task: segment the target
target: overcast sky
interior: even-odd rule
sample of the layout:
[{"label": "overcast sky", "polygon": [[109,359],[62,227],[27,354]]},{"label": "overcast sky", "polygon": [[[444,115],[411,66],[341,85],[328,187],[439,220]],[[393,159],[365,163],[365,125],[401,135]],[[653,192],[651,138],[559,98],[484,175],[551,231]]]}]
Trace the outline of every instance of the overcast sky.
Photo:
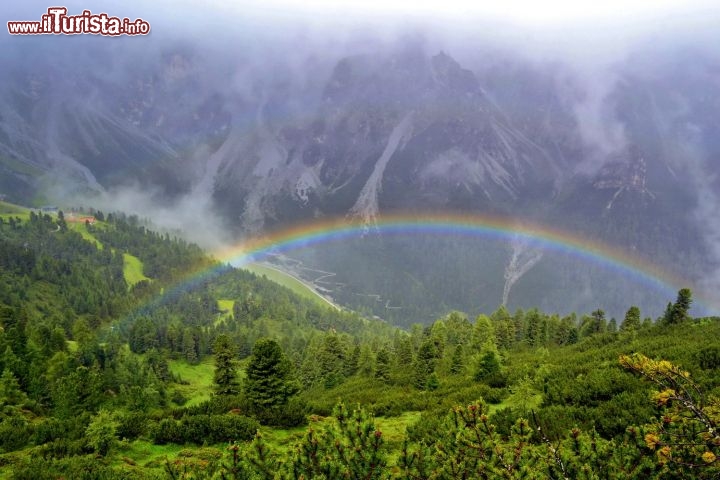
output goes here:
[{"label": "overcast sky", "polygon": [[[257,0],[238,2],[223,0],[205,0],[205,4],[218,8],[242,12],[251,9],[279,14],[283,12],[309,12],[316,14],[332,15],[353,13],[369,17],[378,16],[410,15],[428,18],[438,17],[454,19],[462,19],[483,17],[532,25],[555,25],[573,21],[613,19],[623,21],[661,12],[675,13],[710,9],[718,3],[706,0],[567,0],[512,0],[496,1],[468,0]],[[198,2],[190,2],[196,6]]]},{"label": "overcast sky", "polygon": [[[717,19],[720,7],[715,0],[451,0],[170,0],[145,1],[141,0],[68,0],[60,3],[68,6],[71,13],[78,13],[82,9],[89,9],[94,12],[105,12],[111,15],[143,16],[151,20],[182,20],[203,23],[220,13],[227,20],[239,20],[274,21],[280,23],[296,21],[301,19],[339,25],[358,22],[384,22],[411,21],[446,22],[471,24],[479,21],[521,26],[527,28],[600,28],[647,24],[653,27],[671,27],[674,23],[697,22],[710,22]],[[3,5],[2,20],[32,20],[38,18],[49,6],[57,4],[40,0],[30,0],[14,6]],[[32,16],[28,18],[16,18],[18,12]]]}]

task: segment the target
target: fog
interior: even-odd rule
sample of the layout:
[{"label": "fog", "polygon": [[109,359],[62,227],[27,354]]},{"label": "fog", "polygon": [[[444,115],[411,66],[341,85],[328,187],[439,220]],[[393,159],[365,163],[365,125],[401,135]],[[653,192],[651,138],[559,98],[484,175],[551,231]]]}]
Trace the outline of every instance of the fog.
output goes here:
[{"label": "fog", "polygon": [[[188,62],[188,71],[181,72],[199,93],[186,98],[188,112],[202,102],[205,94],[221,93],[230,121],[193,131],[183,124],[153,132],[127,127],[128,131],[162,154],[179,158],[178,189],[168,196],[167,186],[148,184],[144,179],[115,181],[92,168],[89,191],[56,181],[51,190],[56,201],[92,202],[102,209],[117,209],[147,217],[162,228],[186,230],[189,238],[211,249],[236,240],[227,225],[228,218],[217,212],[213,197],[216,176],[226,173],[228,158],[238,158],[246,153],[249,134],[263,135],[318,111],[329,76],[340,59],[360,54],[379,59],[400,51],[411,41],[429,56],[443,50],[481,78],[491,65],[522,65],[553,82],[557,102],[570,111],[583,144],[583,155],[567,175],[592,175],[638,140],[626,129],[630,121],[621,114],[623,100],[618,91],[630,84],[659,85],[654,129],[674,138],[673,148],[656,164],[686,178],[697,197],[688,214],[698,223],[708,250],[706,289],[720,288],[720,186],[717,175],[718,154],[707,137],[715,127],[696,125],[687,117],[702,104],[699,100],[683,100],[694,91],[674,78],[663,78],[682,57],[703,59],[700,76],[707,82],[709,95],[719,94],[720,8],[713,1],[567,2],[412,2],[400,0],[377,2],[313,0],[308,2],[271,1],[97,1],[89,3],[75,0],[65,3],[73,15],[85,9],[149,21],[153,29],[148,37],[119,38],[19,37],[0,35],[0,54],[7,67],[0,75],[0,85],[13,85],[15,73],[53,71],[59,94],[71,92],[82,97],[56,100],[62,105],[77,105],[89,112],[102,111],[104,116],[117,105],[103,95],[157,74],[157,66],[178,51]],[[34,1],[3,7],[2,20],[38,20],[49,4]],[[87,68],[90,83],[100,85],[98,97],[86,96],[77,83],[60,87],[69,72],[80,73]],[[73,157],[72,149],[56,141],[51,127],[34,118],[50,140],[43,148],[57,148],[62,157]],[[227,158],[212,157],[209,145],[220,132],[230,131],[225,149]],[[19,145],[32,141],[12,139],[1,143],[6,155],[25,155]],[[119,172],[135,168],[130,164],[116,166]],[[31,134],[7,126],[19,137]],[[8,113],[0,121],[10,125]],[[43,182],[52,183],[53,172]],[[93,136],[90,127],[83,134]]]}]

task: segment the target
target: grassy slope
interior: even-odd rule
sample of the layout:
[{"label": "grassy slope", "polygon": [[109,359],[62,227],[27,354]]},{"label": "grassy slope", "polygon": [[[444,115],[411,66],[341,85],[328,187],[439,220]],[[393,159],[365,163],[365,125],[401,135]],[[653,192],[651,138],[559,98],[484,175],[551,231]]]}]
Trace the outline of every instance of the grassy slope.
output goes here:
[{"label": "grassy slope", "polygon": [[8,202],[0,201],[0,214],[12,214],[14,213],[29,214],[29,209],[18,205],[13,204]]},{"label": "grassy slope", "polygon": [[[6,220],[12,217],[17,217],[24,221],[28,221],[31,209],[21,206],[6,202],[0,201],[0,217]],[[67,222],[68,229],[80,233],[84,239],[94,244],[98,249],[102,249],[103,245],[91,233],[87,231],[87,227],[84,223],[74,222]],[[95,228],[107,228],[105,223],[96,221],[94,225]]]},{"label": "grassy slope", "polygon": [[28,221],[29,217],[30,209],[21,206],[6,202],[0,200],[0,218],[7,221],[10,217],[19,218],[23,221]]},{"label": "grassy slope", "polygon": [[[143,264],[141,260],[131,254],[123,253],[124,269],[123,268],[124,278],[130,287],[143,280],[152,280],[143,274]],[[0,217],[4,218],[17,217],[24,221],[28,221],[30,209],[5,202],[0,202]],[[103,249],[103,244],[97,240],[97,238],[88,231],[85,223],[67,222],[68,229],[80,233],[84,239],[92,243],[99,249]],[[104,223],[95,221],[94,228],[107,228]]]},{"label": "grassy slope", "polygon": [[396,464],[401,452],[403,442],[406,436],[407,427],[417,422],[420,418],[421,412],[405,412],[399,416],[393,417],[376,417],[376,428],[382,432],[383,438],[388,445],[391,451],[390,455],[388,459],[391,465]]},{"label": "grassy slope", "polygon": [[[69,230],[77,232],[81,234],[83,238],[96,246],[99,250],[103,250],[103,244],[97,240],[95,236],[88,231],[86,226],[84,223],[68,222],[67,223]],[[96,229],[97,228],[106,228],[106,226],[96,221],[94,225]]]},{"label": "grassy slope", "polygon": [[336,308],[338,307],[318,293],[311,287],[295,277],[278,269],[273,268],[265,265],[257,264],[249,264],[244,268],[258,275],[267,277],[268,279],[288,288],[298,295],[305,298],[315,301],[324,306],[330,305]]},{"label": "grassy slope", "polygon": [[212,357],[208,357],[195,366],[181,360],[173,360],[169,361],[169,367],[174,376],[179,376],[182,381],[187,383],[187,385],[179,385],[176,387],[188,400],[185,406],[190,406],[198,404],[209,399],[212,393],[212,387],[214,368],[214,361]]},{"label": "grassy slope", "polygon": [[221,299],[217,301],[218,305],[218,308],[220,312],[216,321],[216,324],[218,324],[225,320],[229,318],[233,315],[233,309],[235,301],[233,300],[225,300]]},{"label": "grassy slope", "polygon": [[116,466],[128,466],[133,464],[140,470],[146,473],[149,470],[155,471],[159,474],[165,471],[165,462],[178,456],[178,454],[187,452],[187,448],[183,446],[171,444],[167,445],[155,445],[149,442],[142,440],[137,440],[130,443],[121,443],[120,447],[116,450],[116,454],[113,463]]},{"label": "grassy slope", "polygon": [[130,288],[142,280],[151,280],[143,274],[143,264],[140,259],[130,254],[124,253],[123,256],[123,262],[124,266],[123,271],[124,277]]},{"label": "grassy slope", "polygon": [[[140,259],[128,253],[123,253],[123,271],[124,277],[129,286],[131,287],[141,281],[151,279],[145,276],[143,272],[143,264]],[[72,222],[68,222],[68,229],[80,233],[84,239],[94,244],[99,250],[103,249],[103,245],[92,233],[88,232],[86,225],[84,223]],[[105,223],[96,221],[93,227],[104,229],[108,227]]]}]

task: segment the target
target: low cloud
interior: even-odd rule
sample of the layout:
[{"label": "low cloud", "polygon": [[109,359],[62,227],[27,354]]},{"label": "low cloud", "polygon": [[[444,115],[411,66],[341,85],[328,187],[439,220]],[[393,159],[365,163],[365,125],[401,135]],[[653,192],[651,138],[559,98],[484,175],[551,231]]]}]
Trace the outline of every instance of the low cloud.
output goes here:
[{"label": "low cloud", "polygon": [[230,239],[227,229],[213,207],[212,200],[209,195],[200,194],[196,192],[182,196],[170,202],[162,197],[160,191],[134,185],[110,189],[90,199],[86,198],[81,202],[105,212],[119,211],[131,215],[136,215],[141,218],[150,220],[154,228],[164,231],[179,233],[188,240],[197,244],[206,249],[213,250],[229,243]]}]

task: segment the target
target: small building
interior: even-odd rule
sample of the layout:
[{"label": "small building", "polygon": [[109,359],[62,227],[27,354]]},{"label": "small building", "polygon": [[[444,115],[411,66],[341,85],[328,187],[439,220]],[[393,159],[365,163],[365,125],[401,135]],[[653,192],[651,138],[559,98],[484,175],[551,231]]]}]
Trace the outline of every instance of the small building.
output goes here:
[{"label": "small building", "polygon": [[73,213],[69,213],[65,218],[66,222],[77,223],[89,223],[90,225],[94,224],[96,220],[94,216],[78,216]]}]

